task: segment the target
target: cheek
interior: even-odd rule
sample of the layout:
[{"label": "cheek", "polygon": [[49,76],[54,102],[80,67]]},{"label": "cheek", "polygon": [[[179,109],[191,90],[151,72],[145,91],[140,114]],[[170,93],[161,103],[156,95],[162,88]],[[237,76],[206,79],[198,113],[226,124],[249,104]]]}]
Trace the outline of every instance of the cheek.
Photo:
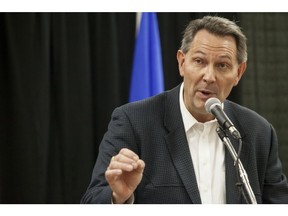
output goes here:
[{"label": "cheek", "polygon": [[190,64],[185,64],[184,66],[183,64],[182,70],[183,68],[182,74],[183,72],[183,77],[184,77],[190,80],[196,80],[198,76],[199,78],[201,75],[201,71],[195,69],[195,67],[194,67]]},{"label": "cheek", "polygon": [[220,89],[221,93],[222,91],[222,96],[225,98],[227,98],[231,92],[234,86],[234,82],[233,81],[235,80],[230,80],[230,83],[227,79],[226,82],[223,82],[217,86],[220,86],[221,91]]},{"label": "cheek", "polygon": [[186,86],[190,86],[190,87],[194,86],[197,81],[198,83],[198,79],[196,75],[195,77],[195,74],[190,71],[188,72],[189,71],[185,71],[185,73],[183,77],[184,83],[186,83]]},{"label": "cheek", "polygon": [[233,88],[232,87],[237,85],[239,80],[238,75],[237,77],[237,73],[229,73],[231,74],[226,74],[222,76],[220,76],[219,75],[218,80],[221,80],[221,84],[226,86],[228,87],[229,85],[229,88]]},{"label": "cheek", "polygon": [[219,88],[223,90],[222,91],[227,93],[227,91],[229,95],[229,93],[235,85],[237,83],[235,77],[216,77],[217,81],[216,81]]}]

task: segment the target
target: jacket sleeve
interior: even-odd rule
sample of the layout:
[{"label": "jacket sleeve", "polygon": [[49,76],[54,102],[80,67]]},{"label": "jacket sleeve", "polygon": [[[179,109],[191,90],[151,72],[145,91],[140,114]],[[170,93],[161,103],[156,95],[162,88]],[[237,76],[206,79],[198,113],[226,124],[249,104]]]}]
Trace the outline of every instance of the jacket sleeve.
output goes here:
[{"label": "jacket sleeve", "polygon": [[132,146],[135,141],[132,128],[128,119],[121,107],[114,110],[112,114],[111,120],[108,126],[108,130],[105,134],[100,144],[99,149],[99,153],[94,167],[90,184],[86,192],[82,198],[80,203],[86,203],[111,204],[112,192],[105,178],[105,172],[110,162],[111,158],[119,152],[123,147],[136,151]]},{"label": "jacket sleeve", "polygon": [[276,204],[288,204],[288,187],[287,180],[286,176],[282,173],[282,165],[279,158],[278,151],[278,142],[277,138],[276,133],[272,126],[271,127],[271,146],[269,154],[264,183],[262,197],[263,204],[267,203]]}]

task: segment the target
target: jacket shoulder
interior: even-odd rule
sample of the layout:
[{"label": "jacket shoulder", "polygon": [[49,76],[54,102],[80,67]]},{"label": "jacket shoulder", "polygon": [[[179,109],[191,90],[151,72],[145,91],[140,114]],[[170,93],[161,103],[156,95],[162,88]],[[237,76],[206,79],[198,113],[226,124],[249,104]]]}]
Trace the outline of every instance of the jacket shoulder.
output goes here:
[{"label": "jacket shoulder", "polygon": [[272,125],[271,124],[268,120],[253,110],[249,108],[243,106],[231,101],[227,100],[226,100],[224,104],[224,109],[226,113],[232,122],[235,124],[236,128],[242,129],[242,133],[254,133],[262,131],[264,133],[270,133]]},{"label": "jacket shoulder", "polygon": [[119,108],[126,112],[131,113],[139,112],[150,113],[157,112],[164,113],[165,106],[167,105],[167,101],[173,100],[173,103],[177,103],[179,98],[179,95],[180,85],[170,90],[164,91],[164,92],[146,99],[140,100],[138,101],[125,104],[120,107]]}]

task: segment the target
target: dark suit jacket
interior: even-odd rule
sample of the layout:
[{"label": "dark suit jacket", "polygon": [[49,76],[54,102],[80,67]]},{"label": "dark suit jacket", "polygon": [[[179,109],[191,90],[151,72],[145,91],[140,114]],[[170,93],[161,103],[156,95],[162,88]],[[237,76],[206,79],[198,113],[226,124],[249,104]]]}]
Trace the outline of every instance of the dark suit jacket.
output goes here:
[{"label": "dark suit jacket", "polygon": [[[199,192],[181,115],[179,101],[179,92],[180,86],[171,90],[143,101],[127,104],[118,108],[113,112],[111,121],[107,132],[104,136],[99,149],[99,154],[93,172],[91,183],[80,203],[111,203],[112,192],[105,179],[105,172],[112,156],[117,154],[121,148],[128,148],[137,153],[146,164],[142,180],[135,192],[135,203],[174,203],[191,203],[200,204],[201,200]],[[288,190],[287,179],[282,173],[282,167],[278,155],[277,138],[274,129],[265,119],[254,112],[230,101],[226,100],[224,106],[225,111],[227,115],[241,134],[243,138],[242,152],[240,158],[249,178],[251,186],[258,203],[288,203]],[[227,203],[245,203],[236,186],[237,178],[231,155],[226,149],[225,157],[226,175],[226,195]],[[239,143],[230,138],[236,151]]]}]

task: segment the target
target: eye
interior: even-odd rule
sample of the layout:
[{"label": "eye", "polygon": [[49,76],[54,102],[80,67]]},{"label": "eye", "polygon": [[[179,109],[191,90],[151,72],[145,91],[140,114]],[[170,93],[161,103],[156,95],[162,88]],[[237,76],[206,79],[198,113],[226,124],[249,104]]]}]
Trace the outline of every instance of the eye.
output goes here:
[{"label": "eye", "polygon": [[194,62],[199,65],[203,63],[202,59],[198,58],[196,58],[195,57]]},{"label": "eye", "polygon": [[222,70],[226,70],[229,69],[229,64],[225,63],[226,62],[222,62],[218,64],[217,67]]}]

